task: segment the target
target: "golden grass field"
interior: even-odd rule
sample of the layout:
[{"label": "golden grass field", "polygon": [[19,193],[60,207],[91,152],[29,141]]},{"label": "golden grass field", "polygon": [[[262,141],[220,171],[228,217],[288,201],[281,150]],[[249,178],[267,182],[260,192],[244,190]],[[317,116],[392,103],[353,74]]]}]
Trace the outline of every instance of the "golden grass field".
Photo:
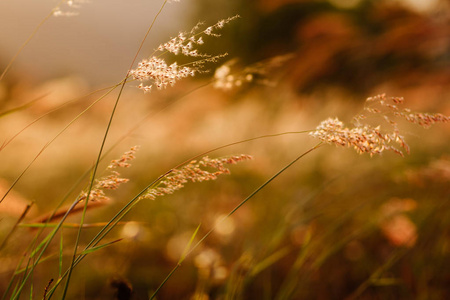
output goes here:
[{"label": "golden grass field", "polygon": [[[142,47],[129,73],[124,69],[117,82],[103,83],[72,72],[42,76],[35,70],[30,76],[20,60],[28,45],[9,66],[12,57],[0,54],[2,77],[0,81],[0,191],[3,198],[0,207],[0,294],[3,299],[199,299],[446,299],[450,297],[450,145],[449,6],[442,0],[434,11],[414,11],[411,7],[367,1],[347,10],[326,2],[302,1],[257,1],[253,4],[234,3],[233,15],[220,15],[218,20],[206,20],[193,34],[190,27],[179,28],[182,33],[174,43]],[[406,111],[381,104],[382,113],[363,110],[372,104],[365,99],[386,93],[386,103],[403,96]],[[138,63],[145,59],[155,62],[167,57],[168,64],[142,68],[153,87],[148,94],[139,89]],[[165,9],[175,10],[178,3],[160,2],[161,15],[153,14],[139,30],[143,32],[134,45],[135,52],[152,21],[166,23]],[[315,129],[328,118],[339,118],[351,131],[323,131]],[[377,137],[377,124],[381,135],[399,129],[394,152],[385,137]],[[199,8],[192,6],[194,25],[208,5],[198,0]],[[363,112],[365,128],[352,124],[353,117]],[[355,151],[362,138],[377,143]],[[89,10],[89,3],[77,2],[80,15]],[[195,76],[183,75],[181,67],[188,67]],[[189,52],[198,48],[200,53],[212,53],[210,57]],[[221,13],[219,0],[213,15]],[[189,51],[180,58],[174,51]],[[410,154],[401,144],[406,141]],[[191,36],[194,45],[186,46]],[[158,83],[168,87],[157,90]],[[127,153],[136,144],[139,148]],[[64,14],[64,9],[52,11]],[[405,120],[411,114],[417,118]]]}]

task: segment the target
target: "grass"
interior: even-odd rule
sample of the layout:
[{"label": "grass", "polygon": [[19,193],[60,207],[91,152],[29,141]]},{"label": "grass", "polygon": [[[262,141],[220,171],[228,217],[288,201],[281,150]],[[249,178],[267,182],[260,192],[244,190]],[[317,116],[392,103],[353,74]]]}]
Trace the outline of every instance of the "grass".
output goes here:
[{"label": "grass", "polygon": [[[450,119],[446,114],[417,112],[406,108],[407,100],[382,94],[368,98],[362,106],[338,101],[345,95],[321,97],[333,99],[331,107],[324,103],[299,104],[285,85],[273,85],[275,70],[289,63],[293,55],[284,55],[241,68],[233,60],[221,65],[226,53],[208,54],[205,45],[221,35],[221,30],[232,22],[246,22],[236,16],[223,19],[212,25],[200,24],[162,44],[150,55],[143,55],[143,46],[164,11],[167,1],[162,1],[160,9],[151,21],[125,76],[119,83],[86,95],[73,97],[62,105],[45,111],[36,118],[31,110],[48,96],[37,97],[0,113],[3,128],[10,138],[5,138],[0,154],[6,162],[3,168],[12,183],[4,189],[2,197],[0,285],[2,299],[88,299],[97,297],[123,299],[331,299],[378,299],[445,298],[447,294],[445,262],[448,258],[449,164],[446,124]],[[51,14],[39,24],[1,74],[3,80],[29,42]],[[188,79],[217,64],[215,74],[199,82]],[[24,202],[21,214],[13,213],[12,205]],[[420,142],[407,143],[411,135],[421,136]],[[339,112],[350,123],[346,125],[334,116]],[[53,11],[61,15],[62,0]],[[33,202],[17,197],[18,190]],[[42,140],[32,140],[37,134],[43,134]],[[425,134],[423,130],[438,124]],[[137,64],[137,57],[146,57]]]}]

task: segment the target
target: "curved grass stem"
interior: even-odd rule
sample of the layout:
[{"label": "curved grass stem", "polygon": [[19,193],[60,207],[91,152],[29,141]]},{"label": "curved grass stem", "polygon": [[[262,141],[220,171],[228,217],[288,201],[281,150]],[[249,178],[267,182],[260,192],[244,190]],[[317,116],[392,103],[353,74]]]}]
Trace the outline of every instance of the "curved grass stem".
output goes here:
[{"label": "curved grass stem", "polygon": [[105,97],[114,90],[117,86],[114,86],[108,91],[92,103],[85,109],[74,118],[62,129],[49,141],[40,149],[38,153],[18,176],[7,190],[0,200],[0,203],[5,199],[10,192],[18,182],[24,175],[37,159],[55,140],[63,133],[77,120],[97,103]]},{"label": "curved grass stem", "polygon": [[[213,226],[184,256],[185,258],[191,254],[213,231],[215,231],[218,226],[225,220],[237,211],[241,207],[246,203],[276,178],[284,172],[299,160],[309,153],[320,147],[323,143],[322,141],[316,145],[300,155],[293,160],[276,173],[255,190],[247,197],[243,200],[233,209]],[[168,275],[155,291],[150,298],[150,300],[154,299],[159,291],[163,286],[169,279],[173,274],[181,265],[179,262],[171,271]]]},{"label": "curved grass stem", "polygon": [[160,8],[158,12],[155,16],[139,46],[123,81],[122,82],[120,89],[110,116],[110,118],[103,138],[97,159],[92,173],[90,185],[87,193],[87,197],[85,201],[83,210],[80,222],[80,226],[77,235],[74,247],[74,250],[71,263],[69,268],[66,282],[64,287],[63,294],[62,298],[65,299],[68,289],[72,272],[75,266],[75,262],[77,257],[77,250],[80,240],[87,209],[90,194],[94,185],[94,182],[99,163],[101,159],[104,147],[112,124],[119,101],[120,100],[125,86],[131,70],[142,48],[144,43],[153,27],[157,19],[161,13],[166,4],[168,0],[165,0]]}]

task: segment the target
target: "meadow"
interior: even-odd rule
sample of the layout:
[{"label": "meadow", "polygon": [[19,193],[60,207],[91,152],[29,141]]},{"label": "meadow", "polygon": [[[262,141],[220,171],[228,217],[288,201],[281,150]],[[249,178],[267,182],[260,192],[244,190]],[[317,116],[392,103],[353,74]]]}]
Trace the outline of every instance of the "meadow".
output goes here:
[{"label": "meadow", "polygon": [[[141,33],[129,48],[134,49],[116,82],[104,83],[116,74],[113,67],[94,71],[91,78],[67,70],[58,75],[37,69],[28,71],[22,58],[47,29],[71,23],[89,10],[89,1],[60,1],[52,7],[11,55],[0,55],[0,193],[0,299],[450,299],[450,129],[449,24],[450,8],[442,0],[434,11],[418,11],[398,3],[365,1],[351,7],[338,6],[338,1],[285,1],[225,2],[191,1],[195,6],[189,24],[162,40],[151,38],[169,22],[167,13],[190,3],[162,0],[136,31]],[[79,54],[81,58],[94,51],[93,47]]]}]

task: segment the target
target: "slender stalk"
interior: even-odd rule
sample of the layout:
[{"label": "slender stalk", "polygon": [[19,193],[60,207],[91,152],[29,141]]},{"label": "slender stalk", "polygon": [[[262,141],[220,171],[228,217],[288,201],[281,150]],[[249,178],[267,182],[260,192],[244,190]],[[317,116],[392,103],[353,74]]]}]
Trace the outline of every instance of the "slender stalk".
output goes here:
[{"label": "slender stalk", "polygon": [[[190,158],[174,167],[158,177],[144,188],[115,214],[93,238],[85,247],[81,254],[76,259],[73,266],[75,267],[79,263],[85,258],[87,254],[83,254],[83,252],[97,245],[125,216],[139,201],[139,197],[149,189],[155,186],[161,180],[175,169],[193,160],[203,156],[211,152],[235,145],[264,138],[276,137],[288,134],[296,134],[309,132],[310,130],[307,131],[291,132],[278,133],[278,134],[265,135],[247,139],[231,143],[217,147]],[[48,294],[50,299],[57,287],[69,272],[69,270],[66,271],[50,290]],[[319,143],[314,149],[319,147]],[[306,156],[306,153],[302,154]]]},{"label": "slender stalk", "polygon": [[77,250],[80,239],[85,217],[90,194],[92,190],[94,183],[95,177],[98,167],[109,132],[112,122],[114,118],[117,107],[125,86],[131,70],[142,48],[144,43],[147,38],[157,19],[161,13],[167,2],[167,0],[165,0],[157,13],[154,18],[141,42],[139,47],[133,59],[125,77],[121,85],[118,95],[111,113],[109,121],[102,142],[99,152],[92,174],[90,185],[88,190],[82,215],[80,222],[80,226],[77,235],[74,248],[72,259],[63,293],[62,299],[65,299],[67,293],[70,280],[71,276],[74,266],[77,255]]},{"label": "slender stalk", "polygon": [[108,91],[103,95],[92,103],[84,110],[80,113],[74,118],[60,131],[49,141],[42,147],[38,153],[25,168],[21,173],[14,181],[5,193],[0,200],[0,204],[2,202],[18,182],[24,175],[37,159],[59,136],[63,133],[79,118],[97,103],[105,97],[110,93],[117,87],[115,86]]},{"label": "slender stalk", "polygon": [[[79,230],[78,230],[74,248],[74,252],[68,276],[64,290],[62,299],[64,299],[66,295],[68,288],[73,268],[73,263],[74,263],[77,252],[78,245],[81,237],[81,234],[84,222],[88,204],[90,194],[92,190],[99,163],[102,156],[103,150],[113,119],[116,110],[125,84],[127,79],[125,79],[120,89],[119,94],[116,100],[108,123],[105,134],[102,141],[97,159],[93,170],[91,179],[90,184],[87,195],[84,205],[83,212],[81,218]],[[72,206],[71,209],[72,210],[75,206]]]},{"label": "slender stalk", "polygon": [[154,299],[159,291],[165,284],[176,271],[180,266],[181,268],[181,263],[177,263],[176,265],[170,272],[163,281],[154,292],[149,299],[150,300]]},{"label": "slender stalk", "polygon": [[296,134],[310,132],[308,131],[300,131],[298,132],[287,132],[275,134],[267,135],[260,136],[239,141],[223,145],[209,150],[188,159],[169,170],[164,173],[157,178],[149,184],[122,208],[108,223],[91,241],[86,247],[86,249],[91,246],[95,246],[100,240],[104,238],[111,229],[130,211],[133,206],[137,204],[139,197],[143,194],[149,189],[153,187],[161,180],[172,172],[172,170],[176,169],[184,165],[193,160],[197,159],[215,151],[232,146],[243,143],[256,140],[265,138],[276,137],[289,134]]},{"label": "slender stalk", "polygon": [[[316,145],[300,155],[293,160],[276,173],[242,201],[233,209],[225,216],[210,229],[186,254],[185,257],[189,256],[212,232],[226,219],[236,212],[236,211],[252,198],[265,187],[276,178],[289,168],[299,160],[309,153],[320,147],[323,143],[322,141]],[[160,285],[152,295],[149,300],[151,300],[155,298],[158,291],[159,291],[172,275],[181,265],[178,263]]]},{"label": "slender stalk", "polygon": [[[71,206],[58,224],[53,231],[49,233],[44,244],[38,246],[42,246],[42,250],[37,257],[33,255],[33,257],[35,260],[31,265],[29,272],[23,276],[22,281],[16,293],[13,294],[12,299],[17,299],[26,282],[37,265],[39,261],[48,247],[53,238],[61,227],[63,223],[74,207],[79,203],[77,199]],[[48,146],[72,124],[88,110],[95,104],[115,89],[115,86],[106,93],[87,107],[86,109],[79,114],[68,124],[51,140],[42,148],[38,154],[29,164],[25,169],[13,183],[11,187],[7,191],[0,201],[1,202],[8,194],[19,180],[31,166],[33,163]],[[37,242],[37,239],[34,240]]]},{"label": "slender stalk", "polygon": [[0,250],[5,246],[7,242],[19,225],[20,223],[25,217],[28,213],[33,204],[33,203],[29,204],[28,204],[21,215],[16,222],[13,227],[6,236],[0,245]]}]

